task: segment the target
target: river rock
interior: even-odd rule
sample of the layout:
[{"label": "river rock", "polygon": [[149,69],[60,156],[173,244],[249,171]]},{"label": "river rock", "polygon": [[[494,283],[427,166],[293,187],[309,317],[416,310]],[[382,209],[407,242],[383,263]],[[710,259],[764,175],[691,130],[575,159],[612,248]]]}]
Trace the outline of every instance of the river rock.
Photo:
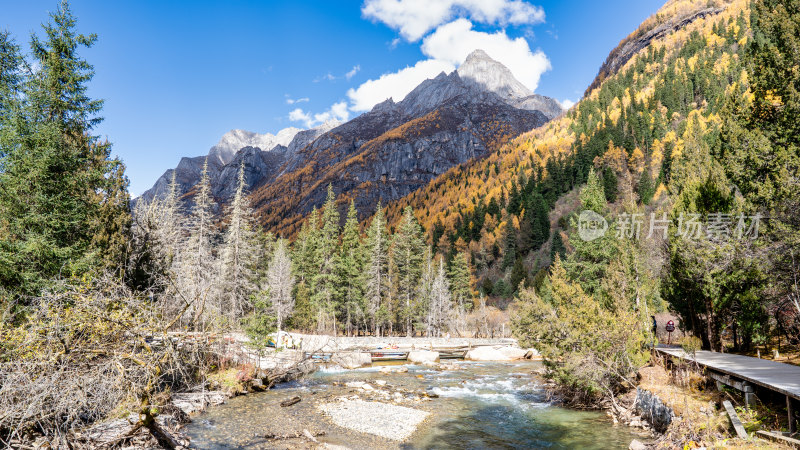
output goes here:
[{"label": "river rock", "polygon": [[416,350],[414,351],[410,351],[407,358],[409,362],[415,363],[434,362],[439,359],[439,353],[434,351],[420,350]]},{"label": "river rock", "polygon": [[337,364],[346,369],[353,369],[365,366],[371,365],[372,361],[371,354],[364,352],[351,352],[349,353],[339,353],[334,355],[331,360],[333,363]]},{"label": "river rock", "polygon": [[478,347],[467,352],[464,359],[475,361],[509,361],[513,359],[507,356],[499,350],[493,347],[484,346],[482,347]]},{"label": "river rock", "polygon": [[629,450],[645,450],[648,448],[645,444],[638,440],[634,439],[630,444],[629,446]]},{"label": "river rock", "polygon": [[172,402],[177,408],[181,409],[184,413],[189,414],[202,411],[209,405],[218,405],[223,403],[227,400],[227,395],[220,391],[206,391],[208,392],[190,393],[177,393],[172,395]]},{"label": "river rock", "polygon": [[499,350],[502,354],[514,360],[521,359],[525,358],[527,351],[523,349],[516,347],[501,347]]},{"label": "river rock", "polygon": [[541,357],[540,353],[537,350],[533,348],[528,348],[524,356],[527,359],[537,359]]},{"label": "river rock", "polygon": [[634,410],[657,431],[663,433],[669,426],[675,415],[672,409],[663,403],[659,397],[651,392],[637,387],[637,392],[634,404]]},{"label": "river rock", "polygon": [[375,380],[374,383],[380,386],[385,386],[387,384],[386,380]]}]

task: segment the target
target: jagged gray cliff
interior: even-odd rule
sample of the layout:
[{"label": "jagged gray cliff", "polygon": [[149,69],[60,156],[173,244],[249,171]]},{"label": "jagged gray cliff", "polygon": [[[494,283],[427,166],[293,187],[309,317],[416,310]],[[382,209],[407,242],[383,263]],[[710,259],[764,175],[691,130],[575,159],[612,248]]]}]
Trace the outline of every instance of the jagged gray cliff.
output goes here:
[{"label": "jagged gray cliff", "polygon": [[289,156],[312,141],[317,137],[335,127],[339,122],[328,122],[307,131],[292,127],[281,130],[276,135],[255,133],[243,130],[233,130],[225,134],[216,145],[211,148],[206,156],[183,157],[175,169],[169,169],[158,179],[152,188],[145,192],[138,198],[146,201],[165,193],[174,173],[181,195],[187,193],[199,182],[204,162],[207,160],[213,196],[219,201],[224,202],[231,198],[235,192],[239,167],[244,164],[247,189],[251,190],[266,182],[273,179],[279,174],[279,170]]}]

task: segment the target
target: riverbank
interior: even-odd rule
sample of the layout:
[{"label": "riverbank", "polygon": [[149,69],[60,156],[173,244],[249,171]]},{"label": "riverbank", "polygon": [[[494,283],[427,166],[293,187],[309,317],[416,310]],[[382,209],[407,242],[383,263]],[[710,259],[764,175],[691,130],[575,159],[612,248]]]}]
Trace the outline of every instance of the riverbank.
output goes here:
[{"label": "riverbank", "polygon": [[[240,395],[266,391],[277,384],[299,379],[312,373],[319,367],[322,359],[349,369],[372,365],[371,351],[380,348],[391,348],[404,352],[410,361],[419,363],[431,370],[453,370],[453,363],[440,362],[438,353],[427,349],[463,349],[465,355],[473,359],[507,361],[538,356],[535,350],[518,348],[514,339],[429,338],[385,337],[341,337],[293,334],[292,338],[295,348],[252,348],[244,334],[209,335],[198,333],[171,333],[170,337],[178,345],[201,342],[215,342],[219,362],[213,372],[207,374],[205,382],[188,392],[173,393],[170,397],[158,400],[160,405],[154,421],[163,437],[158,445],[169,448],[185,447],[188,442],[181,429],[189,420],[211,407],[222,404]],[[124,405],[116,416],[90,427],[84,434],[88,446],[121,442],[154,443],[153,437],[131,425],[139,422],[139,415],[126,413]],[[415,397],[407,392],[389,391],[379,388],[364,400],[395,401],[407,397]],[[302,435],[305,429],[295,430],[275,430],[264,433],[276,436]],[[401,373],[405,366],[382,366],[382,373]],[[416,399],[428,399],[424,393],[419,392]],[[128,410],[136,411],[137,405],[129,405]],[[314,420],[307,425],[313,429]]]},{"label": "riverbank", "polygon": [[[236,397],[197,416],[185,429],[194,447],[207,449],[252,448],[322,448],[329,446],[384,449],[431,448],[541,447],[554,445],[566,448],[626,448],[632,439],[643,436],[623,427],[614,427],[610,419],[600,412],[571,410],[550,404],[544,382],[538,374],[542,367],[539,361],[522,360],[511,362],[487,362],[453,361],[435,366],[404,363],[381,363],[355,370],[346,370],[333,366],[324,367],[304,379],[281,384],[268,391]],[[383,420],[400,411],[408,420],[394,423]],[[286,400],[299,397],[300,401],[289,406],[281,406]],[[387,413],[383,419],[377,414],[378,409]]]},{"label": "riverbank", "polygon": [[[766,398],[753,403],[749,408],[745,407],[744,397],[738,390],[728,388],[718,389],[713,380],[695,365],[683,364],[666,367],[657,358],[652,365],[639,369],[636,388],[616,398],[614,403],[604,405],[608,415],[617,423],[652,432],[652,440],[634,440],[629,448],[639,450],[650,448],[731,448],[756,449],[793,448],[770,440],[761,439],[756,430],[779,430],[787,428],[784,413]],[[738,419],[749,436],[745,439],[737,437],[729,414],[722,405],[726,401],[731,403]]]}]

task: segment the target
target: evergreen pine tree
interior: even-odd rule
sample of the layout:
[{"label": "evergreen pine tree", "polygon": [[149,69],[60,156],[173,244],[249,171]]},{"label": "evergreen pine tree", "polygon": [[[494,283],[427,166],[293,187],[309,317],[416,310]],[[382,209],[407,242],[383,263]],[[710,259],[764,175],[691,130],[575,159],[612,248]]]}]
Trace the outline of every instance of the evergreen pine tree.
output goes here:
[{"label": "evergreen pine tree", "polygon": [[451,288],[452,299],[456,308],[460,311],[471,311],[474,305],[473,276],[472,269],[470,266],[467,253],[463,252],[459,252],[453,259],[448,272],[448,277]]},{"label": "evergreen pine tree", "polygon": [[424,245],[421,229],[414,215],[411,207],[407,206],[404,211],[403,218],[393,239],[391,256],[394,269],[393,277],[394,291],[397,299],[401,302],[400,316],[404,323],[407,336],[412,336],[412,324],[415,320],[416,302],[415,294],[423,268],[423,257]]},{"label": "evergreen pine tree", "polygon": [[646,205],[649,203],[653,196],[654,192],[653,182],[651,178],[647,169],[645,169],[642,173],[641,177],[638,184],[637,192],[639,196],[641,202]]},{"label": "evergreen pine tree", "polygon": [[521,255],[525,255],[530,251],[535,248],[534,242],[541,240],[541,236],[537,236],[538,228],[535,228],[533,224],[533,217],[535,213],[532,209],[526,207],[524,213],[520,219],[520,225],[519,252]]},{"label": "evergreen pine tree", "polygon": [[319,331],[325,331],[329,324],[335,336],[337,331],[336,316],[336,306],[334,302],[336,285],[335,272],[335,259],[339,237],[339,213],[336,205],[334,192],[330,184],[328,188],[327,197],[322,216],[322,226],[318,235],[314,257],[316,271],[313,276],[313,287],[312,300],[317,310]]},{"label": "evergreen pine tree", "polygon": [[517,232],[509,216],[506,221],[503,237],[503,258],[501,268],[505,270],[510,267],[512,267],[517,257]]},{"label": "evergreen pine tree", "polygon": [[547,203],[541,195],[536,194],[532,197],[531,206],[532,236],[532,249],[537,250],[546,242],[550,234],[549,209]]},{"label": "evergreen pine tree", "polygon": [[603,172],[603,182],[604,192],[606,199],[608,203],[613,203],[616,201],[618,189],[618,182],[615,172],[610,168],[606,168]]},{"label": "evergreen pine tree", "polygon": [[314,265],[319,222],[319,214],[317,209],[313,208],[311,213],[302,225],[294,244],[293,249],[293,258],[295,270],[299,283],[303,284],[310,289],[312,285],[313,277],[316,270]]},{"label": "evergreen pine tree", "polygon": [[35,294],[55,278],[81,274],[108,266],[119,265],[130,222],[124,165],[110,158],[110,145],[90,133],[102,119],[98,116],[103,102],[87,97],[87,86],[94,74],[92,66],[77,54],[80,47],[92,47],[97,36],[77,34],[75,30],[76,21],[65,1],[43,27],[46,36],[43,41],[34,36],[31,43],[36,71],[22,70],[22,58],[17,47],[5,32],[0,37],[0,175],[0,287],[22,294]]},{"label": "evergreen pine tree", "polygon": [[515,292],[520,288],[522,283],[526,281],[528,275],[523,263],[521,259],[517,259],[515,263],[509,276],[509,284],[514,292]]},{"label": "evergreen pine tree", "polygon": [[295,292],[295,313],[292,317],[292,325],[303,330],[311,331],[316,328],[316,317],[311,298],[313,290],[313,277],[316,272],[315,259],[319,222],[319,213],[315,207],[303,223],[294,243],[292,255],[293,267],[296,279]]},{"label": "evergreen pine tree", "polygon": [[388,236],[386,231],[383,210],[379,202],[368,231],[365,250],[368,256],[368,263],[366,271],[366,298],[367,310],[372,330],[376,335],[380,333],[380,312],[389,295],[390,283],[388,275]]},{"label": "evergreen pine tree", "polygon": [[361,241],[356,208],[352,200],[348,210],[346,221],[342,232],[341,243],[335,263],[336,289],[336,302],[342,312],[345,332],[351,336],[359,323],[363,323],[365,315],[364,295],[365,289],[365,279],[364,274],[365,260],[364,247]]},{"label": "evergreen pine tree", "polygon": [[589,173],[585,187],[581,190],[580,195],[581,205],[584,210],[590,210],[602,215],[606,202],[603,186],[599,178],[596,174],[593,168],[591,168]]},{"label": "evergreen pine tree", "polygon": [[558,254],[563,261],[566,253],[566,249],[564,245],[563,240],[561,233],[558,229],[554,229],[552,238],[550,256],[551,261],[555,261],[555,255]]}]

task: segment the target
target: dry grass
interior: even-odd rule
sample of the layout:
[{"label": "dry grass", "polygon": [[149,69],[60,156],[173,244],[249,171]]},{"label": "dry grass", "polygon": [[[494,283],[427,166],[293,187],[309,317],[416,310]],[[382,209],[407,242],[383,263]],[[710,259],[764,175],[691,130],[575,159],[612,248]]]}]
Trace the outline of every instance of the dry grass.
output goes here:
[{"label": "dry grass", "polygon": [[[738,393],[728,390],[718,391],[691,365],[676,366],[669,372],[661,365],[641,369],[639,387],[655,394],[668,406],[673,409],[676,417],[666,432],[658,441],[657,448],[698,448],[702,447],[718,449],[731,448],[752,449],[785,448],[774,443],[752,438],[746,441],[736,438],[728,417],[721,405],[723,400],[729,400],[735,405],[741,405],[742,401]],[[777,416],[765,405],[757,405],[750,409],[737,406],[737,412],[746,429],[750,434],[761,428],[776,428],[775,420]]]}]

